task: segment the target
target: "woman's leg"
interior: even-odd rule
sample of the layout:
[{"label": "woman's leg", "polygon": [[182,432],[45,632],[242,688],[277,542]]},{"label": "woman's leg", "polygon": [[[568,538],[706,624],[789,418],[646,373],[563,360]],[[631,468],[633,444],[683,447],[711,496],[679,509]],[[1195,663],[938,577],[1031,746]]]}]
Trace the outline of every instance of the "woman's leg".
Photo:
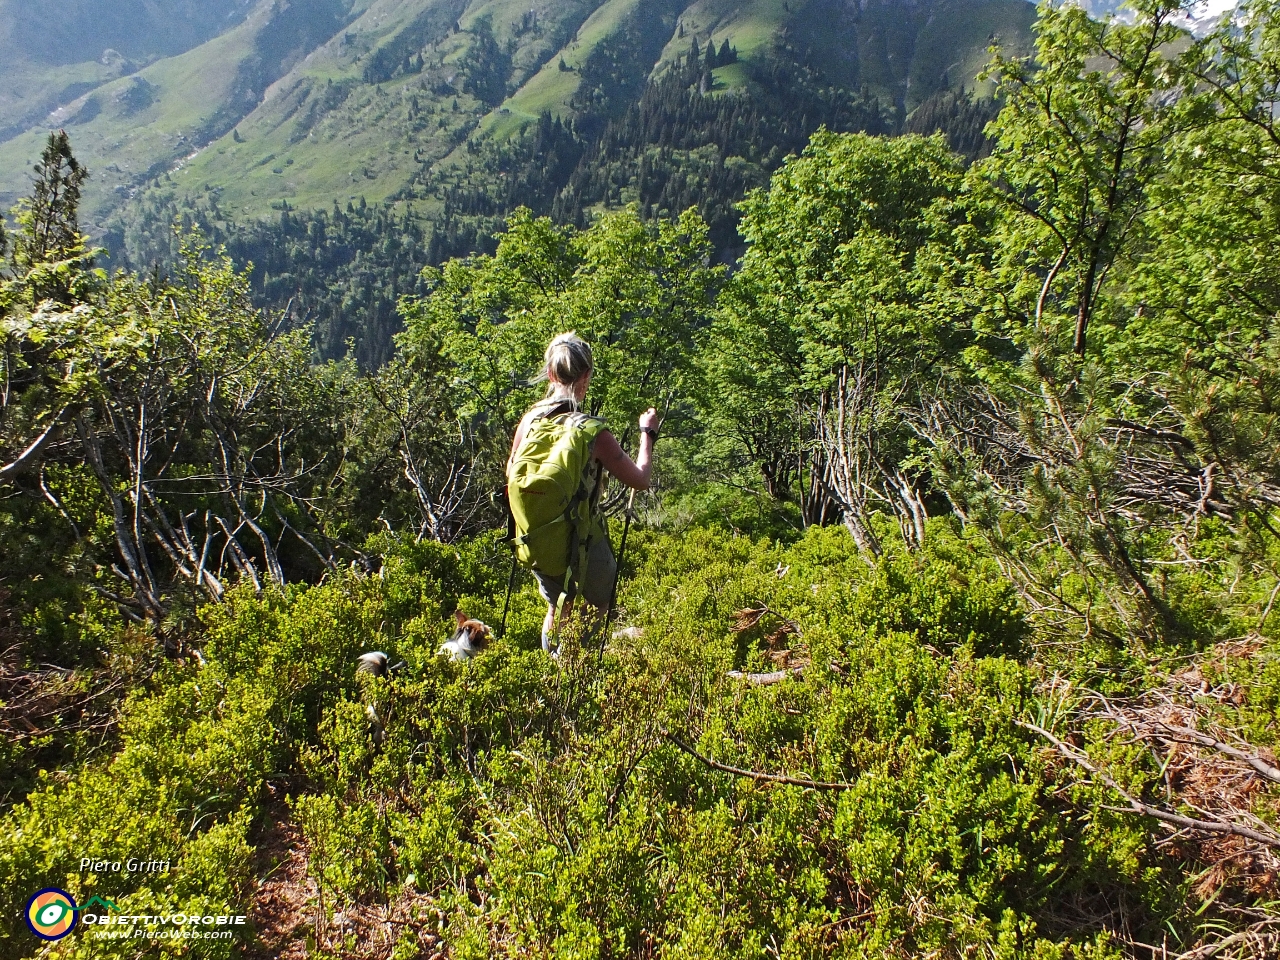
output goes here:
[{"label": "woman's leg", "polygon": [[542,628],[542,645],[545,652],[554,653],[559,642],[552,639],[557,635],[557,628],[562,629],[570,620],[574,605],[572,600],[566,600],[562,606],[559,625],[556,621],[556,608],[554,604],[549,604]]},{"label": "woman's leg", "polygon": [[[535,570],[534,575],[541,596],[548,605],[541,632],[541,641],[544,652],[553,653],[555,646],[554,639],[556,632],[556,611],[564,586],[563,579],[551,577]],[[562,606],[562,621],[572,608],[572,600],[566,599]]]},{"label": "woman's leg", "polygon": [[564,600],[558,624],[556,616],[556,607],[564,588],[563,581],[535,571],[540,593],[548,605],[542,628],[541,638],[543,650],[552,654],[556,647],[555,636],[571,620],[576,594],[580,591],[587,605],[585,615],[590,623],[592,616],[603,617],[611,597],[617,573],[617,564],[608,538],[601,538],[592,545],[589,552],[585,575],[581,583],[572,585],[570,589],[572,596]]},{"label": "woman's leg", "polygon": [[554,634],[555,620],[555,607],[549,604],[544,620],[541,633],[541,641],[544,652],[551,653],[553,649],[551,640]]}]

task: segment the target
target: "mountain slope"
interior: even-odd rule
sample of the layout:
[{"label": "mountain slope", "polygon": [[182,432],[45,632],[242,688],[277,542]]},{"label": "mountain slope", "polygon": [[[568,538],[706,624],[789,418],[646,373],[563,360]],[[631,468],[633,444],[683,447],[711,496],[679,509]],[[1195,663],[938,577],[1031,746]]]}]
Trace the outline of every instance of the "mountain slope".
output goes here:
[{"label": "mountain slope", "polygon": [[16,135],[62,103],[68,103],[96,87],[133,72],[158,58],[179,55],[224,33],[248,16],[255,0],[68,0],[55,4],[38,0],[0,0],[0,141]]},{"label": "mountain slope", "polygon": [[[889,102],[900,119],[939,89],[970,84],[995,36],[1017,51],[1026,49],[1034,10],[1020,0],[771,0],[391,0],[258,0],[243,18],[209,41],[82,92],[21,135],[0,144],[0,204],[9,203],[24,191],[29,167],[48,128],[65,124],[93,176],[85,198],[84,220],[96,232],[137,190],[153,183],[184,195],[213,197],[227,218],[259,217],[281,208],[318,208],[363,197],[372,202],[415,195],[415,185],[459,177],[478,143],[515,137],[544,112],[578,125],[587,136],[639,100],[647,80],[661,78],[694,42],[732,45],[738,61],[710,68],[706,93],[760,92],[749,68],[779,56],[809,68],[829,86]],[[219,0],[170,39],[159,35],[151,47],[179,46],[219,16],[239,15],[238,0]],[[30,12],[13,8],[6,43],[33,29]],[[81,62],[66,70],[94,73]]]},{"label": "mountain slope", "polygon": [[72,135],[76,150],[93,174],[83,213],[90,225],[155,176],[161,175],[201,146],[227,133],[238,119],[258,104],[270,84],[318,45],[332,36],[349,18],[351,0],[259,0],[242,21],[199,46],[101,84],[58,107],[40,123],[0,145],[0,202],[10,202],[24,191],[30,162],[38,155],[49,128],[66,127]]}]

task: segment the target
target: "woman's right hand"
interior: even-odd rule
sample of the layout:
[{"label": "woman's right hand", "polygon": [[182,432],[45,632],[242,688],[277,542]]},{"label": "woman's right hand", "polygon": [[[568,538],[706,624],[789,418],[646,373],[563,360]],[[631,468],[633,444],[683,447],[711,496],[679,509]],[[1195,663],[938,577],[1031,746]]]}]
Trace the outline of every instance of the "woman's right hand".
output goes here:
[{"label": "woman's right hand", "polygon": [[639,417],[639,427],[641,431],[649,429],[656,431],[660,423],[660,418],[655,408],[651,407]]}]

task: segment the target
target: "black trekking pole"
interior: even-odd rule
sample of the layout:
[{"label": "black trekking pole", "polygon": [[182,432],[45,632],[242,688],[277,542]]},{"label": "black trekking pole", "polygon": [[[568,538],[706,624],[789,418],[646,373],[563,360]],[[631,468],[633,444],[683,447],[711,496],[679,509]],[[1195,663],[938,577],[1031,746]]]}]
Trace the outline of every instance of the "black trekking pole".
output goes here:
[{"label": "black trekking pole", "polygon": [[514,548],[512,550],[512,562],[501,621],[497,636],[500,640],[505,634],[505,630],[513,588],[517,572],[517,559]]},{"label": "black trekking pole", "polygon": [[633,516],[633,506],[636,491],[633,487],[628,498],[623,533],[616,562],[615,578],[604,623],[598,657],[598,666],[603,660],[604,650],[608,640],[610,627],[615,611],[617,594],[630,526]]},{"label": "black trekking pole", "polygon": [[513,588],[517,573],[517,555],[515,541],[516,533],[515,520],[510,508],[509,498],[504,488],[503,499],[507,515],[507,534],[503,541],[511,548],[512,558],[512,563],[509,576],[503,612],[497,637],[501,639],[505,634],[505,630]]}]

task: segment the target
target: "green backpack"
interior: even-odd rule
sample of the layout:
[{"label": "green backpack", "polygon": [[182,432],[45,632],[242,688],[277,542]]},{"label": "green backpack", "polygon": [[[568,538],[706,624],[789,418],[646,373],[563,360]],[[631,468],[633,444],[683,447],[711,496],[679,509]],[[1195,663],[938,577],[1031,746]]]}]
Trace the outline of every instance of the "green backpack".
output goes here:
[{"label": "green backpack", "polygon": [[552,577],[580,580],[588,542],[602,533],[597,520],[591,516],[593,490],[588,487],[588,469],[591,463],[594,440],[606,427],[604,420],[574,411],[555,413],[564,404],[545,404],[546,411],[535,414],[509,467],[507,489],[510,512],[514,525],[512,542],[519,563]]}]

